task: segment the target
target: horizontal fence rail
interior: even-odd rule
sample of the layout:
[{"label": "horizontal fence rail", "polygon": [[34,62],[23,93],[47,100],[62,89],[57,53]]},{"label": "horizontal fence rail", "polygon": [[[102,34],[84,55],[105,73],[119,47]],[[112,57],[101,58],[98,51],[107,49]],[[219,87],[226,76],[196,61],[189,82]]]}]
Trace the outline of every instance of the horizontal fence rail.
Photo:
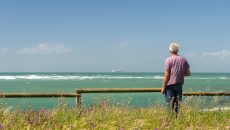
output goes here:
[{"label": "horizontal fence rail", "polygon": [[230,96],[230,92],[183,92],[183,94],[181,95],[186,96]]},{"label": "horizontal fence rail", "polygon": [[[77,99],[77,105],[80,106],[81,106],[82,103],[81,96],[82,93],[126,93],[143,92],[161,92],[161,88],[85,88],[83,89],[79,89],[75,92],[78,94]],[[183,92],[182,96],[230,96],[230,92]]]},{"label": "horizontal fence rail", "polygon": [[77,93],[120,93],[135,92],[159,92],[162,90],[159,88],[85,88],[83,89],[79,89],[78,88]]},{"label": "horizontal fence rail", "polygon": [[[83,93],[124,93],[149,92],[161,92],[161,88],[86,88],[82,89],[78,89],[77,88],[76,93],[0,93],[0,98],[43,98],[62,97],[75,97],[76,99],[76,104],[77,106],[81,106],[82,102],[81,98]],[[183,92],[182,96],[230,96],[230,92]]]},{"label": "horizontal fence rail", "polygon": [[[85,89],[79,89],[75,92],[78,94],[85,93],[125,93],[142,92],[161,92],[161,88],[87,88]],[[183,92],[182,96],[230,96],[230,92]]]}]

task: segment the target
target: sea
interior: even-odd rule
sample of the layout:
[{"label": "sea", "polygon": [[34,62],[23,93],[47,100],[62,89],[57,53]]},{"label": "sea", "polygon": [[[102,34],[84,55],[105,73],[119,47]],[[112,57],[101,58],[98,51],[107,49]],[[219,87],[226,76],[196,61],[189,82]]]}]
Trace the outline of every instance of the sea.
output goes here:
[{"label": "sea", "polygon": [[[75,93],[77,89],[88,88],[160,88],[162,84],[163,73],[148,73],[144,72],[140,73],[129,72],[89,72],[85,73],[81,72],[34,72],[29,72],[24,73],[20,72],[11,72],[7,73],[0,73],[0,93]],[[146,107],[159,104],[164,104],[164,95],[158,92],[151,92],[147,93],[118,93],[88,94],[83,94],[82,97],[83,106],[89,107],[102,101],[106,101],[111,103],[115,105],[126,105],[132,107]],[[185,83],[183,86],[183,92],[230,92],[230,73],[192,73],[192,75],[185,78]],[[66,105],[72,107],[76,106],[76,98],[54,98],[56,97],[48,98],[6,98],[2,97],[4,98],[0,98],[0,107],[6,107],[9,109],[51,109],[61,105]],[[225,109],[230,108],[229,103],[229,96],[224,96],[218,97],[199,97],[205,107],[209,106],[214,109],[219,108],[223,108]],[[184,101],[188,97],[183,97]]]}]

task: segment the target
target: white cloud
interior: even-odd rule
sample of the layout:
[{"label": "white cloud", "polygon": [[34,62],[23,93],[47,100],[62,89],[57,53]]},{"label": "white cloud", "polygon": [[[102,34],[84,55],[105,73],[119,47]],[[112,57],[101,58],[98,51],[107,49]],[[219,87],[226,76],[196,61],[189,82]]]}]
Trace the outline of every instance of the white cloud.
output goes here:
[{"label": "white cloud", "polygon": [[120,42],[118,45],[120,49],[124,49],[129,45],[130,41],[122,41],[124,42]]},{"label": "white cloud", "polygon": [[37,45],[32,47],[23,48],[17,51],[19,52],[16,53],[21,54],[40,54],[44,55],[49,54],[60,54],[67,53],[72,51],[73,50],[67,47],[63,44],[53,44],[45,43],[41,43]]},{"label": "white cloud", "polygon": [[230,58],[230,51],[228,50],[222,50],[220,51],[206,52],[198,54],[192,53],[187,53],[185,56],[189,58],[198,58],[203,59],[206,58],[204,59],[211,58],[220,58],[225,59],[226,58]]},{"label": "white cloud", "polygon": [[192,53],[189,53],[185,54],[186,57],[191,58],[196,58],[197,56],[197,54]]},{"label": "white cloud", "polygon": [[4,48],[0,49],[0,56],[6,55],[5,54],[9,51],[8,50],[7,48]]},{"label": "white cloud", "polygon": [[226,58],[230,56],[230,51],[228,50],[222,50],[222,51],[208,52],[202,54],[201,56],[204,57],[213,57],[222,58]]}]

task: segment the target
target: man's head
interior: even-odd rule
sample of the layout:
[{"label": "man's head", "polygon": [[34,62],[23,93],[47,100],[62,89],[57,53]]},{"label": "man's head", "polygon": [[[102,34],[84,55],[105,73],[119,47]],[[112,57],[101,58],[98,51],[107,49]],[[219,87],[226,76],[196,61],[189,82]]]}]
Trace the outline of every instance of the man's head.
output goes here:
[{"label": "man's head", "polygon": [[177,54],[179,50],[179,44],[175,42],[171,42],[173,43],[170,43],[169,48],[170,53],[175,54]]}]

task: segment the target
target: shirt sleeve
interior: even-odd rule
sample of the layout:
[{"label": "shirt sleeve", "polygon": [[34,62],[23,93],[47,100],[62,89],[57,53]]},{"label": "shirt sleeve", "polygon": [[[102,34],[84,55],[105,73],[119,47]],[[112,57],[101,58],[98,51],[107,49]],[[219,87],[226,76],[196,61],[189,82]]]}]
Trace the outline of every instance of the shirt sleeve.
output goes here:
[{"label": "shirt sleeve", "polygon": [[166,59],[165,62],[165,70],[169,71],[170,69],[171,71],[171,67],[169,59]]},{"label": "shirt sleeve", "polygon": [[187,61],[186,59],[185,61],[185,68],[188,69],[190,68],[190,66],[188,62]]}]

